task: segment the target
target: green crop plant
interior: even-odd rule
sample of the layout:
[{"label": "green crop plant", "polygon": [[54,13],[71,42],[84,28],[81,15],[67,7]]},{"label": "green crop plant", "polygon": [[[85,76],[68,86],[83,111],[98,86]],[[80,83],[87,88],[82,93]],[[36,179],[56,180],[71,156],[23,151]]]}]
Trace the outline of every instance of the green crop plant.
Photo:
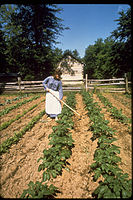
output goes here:
[{"label": "green crop plant", "polygon": [[46,199],[52,199],[54,196],[58,191],[57,187],[55,187],[52,183],[49,187],[46,183],[44,184],[40,183],[42,182],[36,181],[35,185],[31,180],[29,184],[28,183],[29,188],[24,190],[20,198],[34,198],[41,199],[39,198]]},{"label": "green crop plant", "polygon": [[32,101],[40,97],[41,96],[36,96],[34,97],[30,98],[32,99],[25,100],[16,104],[16,105],[11,106],[7,108],[6,108],[0,112],[0,117],[4,115],[9,113],[10,111],[19,107],[22,105]]},{"label": "green crop plant", "polygon": [[[42,164],[39,165],[38,171],[44,170],[43,171],[43,181],[50,180],[50,178],[56,178],[57,176],[58,175],[62,173],[62,168],[65,167],[66,163],[67,163],[66,159],[68,159],[71,155],[71,149],[73,146],[73,142],[74,142],[70,133],[70,129],[72,129],[74,125],[73,121],[72,120],[73,112],[70,110],[65,106],[64,106],[62,110],[62,112],[59,116],[58,125],[53,127],[53,131],[49,136],[50,140],[49,144],[53,146],[47,150],[44,150],[43,153],[44,156],[38,159],[38,163],[41,159],[42,160]],[[75,98],[73,93],[70,93],[67,98],[66,103],[72,107],[73,108],[75,108]]]},{"label": "green crop plant", "polygon": [[100,93],[96,95],[98,96],[98,97],[101,101],[107,108],[107,110],[112,114],[110,115],[117,119],[119,119],[117,120],[125,124],[131,123],[131,120],[124,115],[122,113],[122,109],[118,110],[117,108],[113,106],[111,102],[109,102],[109,100],[101,94]]},{"label": "green crop plant", "polygon": [[0,154],[2,154],[8,151],[8,150],[12,144],[16,144],[25,133],[29,130],[31,130],[31,129],[40,118],[45,114],[45,110],[44,110],[40,112],[37,116],[33,117],[29,123],[23,128],[18,132],[16,133],[15,131],[14,136],[11,137],[5,140],[0,146]]},{"label": "green crop plant", "polygon": [[108,121],[104,119],[104,115],[100,113],[100,109],[101,110],[97,104],[93,102],[93,97],[87,92],[83,92],[82,95],[83,95],[83,99],[86,105],[86,109],[88,110],[88,114],[93,123],[90,128],[92,130],[93,134],[92,140],[94,140],[98,137],[98,145],[96,150],[94,154],[94,161],[96,161],[90,165],[91,169],[94,173],[93,181],[97,181],[101,176],[104,178],[104,181],[99,181],[99,185],[94,191],[92,194],[94,198],[127,198],[131,197],[132,193],[132,181],[128,179],[128,175],[127,173],[123,174],[123,171],[118,166],[121,161],[121,158],[117,155],[120,154],[120,148],[112,143],[113,141],[118,140],[112,136],[116,135],[115,134],[115,130],[111,129],[108,125],[109,121]]},{"label": "green crop plant", "polygon": [[[73,114],[74,113],[70,110],[65,106],[64,106],[62,110],[62,112],[59,116],[59,120],[57,121],[58,125],[52,127],[53,131],[49,136],[50,142],[48,143],[52,146],[48,149],[44,149],[43,153],[43,157],[40,157],[37,161],[38,163],[41,159],[42,163],[41,163],[38,168],[38,172],[39,171],[43,170],[43,175],[41,183],[37,181],[35,184],[32,182],[29,183],[29,188],[26,190],[24,190],[22,196],[21,194],[21,198],[25,198],[29,197],[36,198],[40,197],[41,198],[49,198],[48,194],[52,198],[55,193],[58,192],[57,188],[52,185],[48,187],[46,183],[44,185],[44,182],[57,177],[57,176],[62,174],[62,168],[66,168],[64,169],[69,170],[66,166],[68,162],[67,161],[68,158],[70,158],[72,152],[71,151],[74,141],[70,132],[70,129],[73,129],[74,125],[72,118]],[[70,93],[67,97],[66,103],[72,107],[73,108],[75,108],[75,103],[76,103],[75,99],[75,95],[74,93]],[[40,189],[36,190],[36,184],[38,188],[38,184]],[[45,185],[45,190],[44,188]]]}]

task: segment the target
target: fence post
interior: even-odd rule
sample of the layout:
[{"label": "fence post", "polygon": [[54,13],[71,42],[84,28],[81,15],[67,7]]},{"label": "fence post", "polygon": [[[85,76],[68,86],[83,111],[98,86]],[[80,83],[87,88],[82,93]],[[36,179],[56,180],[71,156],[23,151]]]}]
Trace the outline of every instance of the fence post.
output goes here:
[{"label": "fence post", "polygon": [[18,80],[19,90],[21,93],[21,77],[18,77]]},{"label": "fence post", "polygon": [[85,85],[86,91],[87,93],[87,86],[88,74],[86,74]]},{"label": "fence post", "polygon": [[128,86],[128,77],[126,72],[125,75],[125,92],[128,93],[129,93]]}]

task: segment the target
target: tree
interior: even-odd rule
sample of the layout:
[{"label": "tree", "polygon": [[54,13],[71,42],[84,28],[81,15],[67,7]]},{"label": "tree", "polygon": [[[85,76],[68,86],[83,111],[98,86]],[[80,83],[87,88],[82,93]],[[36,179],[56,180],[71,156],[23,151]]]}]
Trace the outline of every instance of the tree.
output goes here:
[{"label": "tree", "polygon": [[0,59],[1,73],[8,72],[8,65],[6,59],[5,50],[6,52],[6,45],[3,32],[0,30]]},{"label": "tree", "polygon": [[102,38],[97,39],[97,40],[94,45],[89,45],[86,49],[84,59],[85,64],[84,73],[87,73],[89,78],[110,78],[114,76],[120,77],[125,75],[124,74],[124,73],[131,72],[131,46],[132,42],[131,35],[131,9],[128,9],[126,13],[124,13],[124,11],[119,12],[120,16],[120,18],[116,20],[116,21],[120,22],[118,24],[118,28],[112,32],[112,35],[104,40],[104,43],[102,39]]},{"label": "tree", "polygon": [[112,47],[112,51],[111,55],[113,59],[112,58],[112,63],[115,65],[118,70],[116,75],[118,76],[122,76],[125,74],[123,73],[131,72],[131,53],[132,45],[131,47],[132,42],[131,35],[131,8],[130,8],[124,13],[123,9],[120,13],[119,11],[120,16],[119,19],[118,19],[114,21],[118,21],[118,25],[117,29],[112,32],[111,37],[115,40],[115,44]]},{"label": "tree", "polygon": [[103,49],[104,45],[102,38],[101,38],[97,39],[97,40],[94,45],[89,45],[85,52],[84,60],[85,64],[85,66],[84,70],[85,74],[87,73],[89,78],[101,78],[102,74],[103,76],[101,69],[100,70],[101,66],[101,58],[100,53]]},{"label": "tree", "polygon": [[72,51],[72,55],[77,59],[81,59],[79,55],[79,51],[78,53],[77,49],[76,49]]},{"label": "tree", "polygon": [[2,5],[1,10],[3,11],[1,16],[2,20],[2,27],[4,34],[6,38],[7,49],[6,51],[8,64],[9,64],[10,71],[20,71],[22,77],[23,79],[26,75],[30,75],[36,79],[40,79],[45,77],[49,75],[55,66],[53,60],[55,60],[55,54],[53,48],[56,43],[56,39],[61,32],[65,29],[62,23],[62,19],[56,17],[56,13],[62,11],[55,5],[51,4],[37,4],[33,5],[15,5],[8,8],[8,6]]}]

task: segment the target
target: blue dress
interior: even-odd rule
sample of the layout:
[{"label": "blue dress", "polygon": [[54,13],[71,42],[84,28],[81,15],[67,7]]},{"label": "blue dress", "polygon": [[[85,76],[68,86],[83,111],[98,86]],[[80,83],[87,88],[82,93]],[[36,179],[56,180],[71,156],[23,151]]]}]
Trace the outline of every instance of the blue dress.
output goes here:
[{"label": "blue dress", "polygon": [[[46,93],[45,110],[48,115],[52,118],[56,117],[57,115],[61,113],[62,107],[61,109],[61,104],[51,93],[47,92]],[[49,89],[50,89],[52,93],[56,96],[61,100],[63,97],[62,82],[59,80],[54,79],[54,77],[52,76],[50,76],[45,79],[44,78],[43,84],[45,91],[47,87]]]}]

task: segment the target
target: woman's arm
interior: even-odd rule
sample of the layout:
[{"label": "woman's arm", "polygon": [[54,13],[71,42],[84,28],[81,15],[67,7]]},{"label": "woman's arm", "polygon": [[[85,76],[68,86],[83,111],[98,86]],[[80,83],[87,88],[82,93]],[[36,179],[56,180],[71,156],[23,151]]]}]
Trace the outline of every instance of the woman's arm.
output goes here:
[{"label": "woman's arm", "polygon": [[47,79],[46,77],[42,83],[44,87],[45,91],[46,90],[48,89],[47,84],[48,80],[49,82],[50,77],[47,77]]},{"label": "woman's arm", "polygon": [[61,100],[63,97],[63,91],[62,86],[62,82],[60,80],[59,87],[59,99]]}]

